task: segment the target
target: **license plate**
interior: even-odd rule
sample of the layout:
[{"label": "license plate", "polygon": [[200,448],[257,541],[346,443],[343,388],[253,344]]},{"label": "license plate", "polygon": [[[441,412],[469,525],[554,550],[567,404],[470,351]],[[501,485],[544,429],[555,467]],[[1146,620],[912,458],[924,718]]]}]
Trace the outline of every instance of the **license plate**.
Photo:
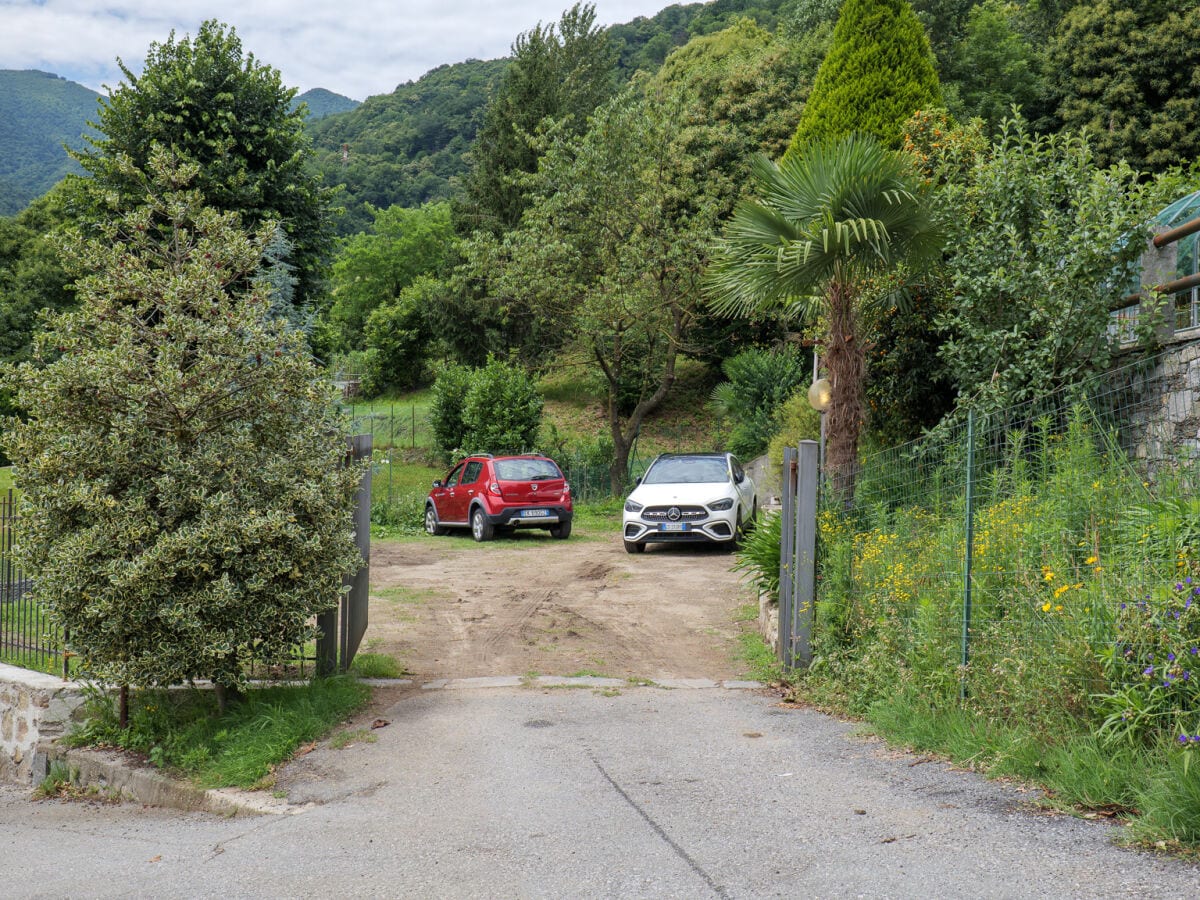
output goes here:
[{"label": "license plate", "polygon": [[538,509],[534,510],[524,510],[521,515],[526,518],[532,518],[545,517],[549,516],[549,511],[544,509]]},{"label": "license plate", "polygon": [[685,532],[689,530],[689,525],[686,523],[663,523],[659,525],[659,530],[663,532]]}]

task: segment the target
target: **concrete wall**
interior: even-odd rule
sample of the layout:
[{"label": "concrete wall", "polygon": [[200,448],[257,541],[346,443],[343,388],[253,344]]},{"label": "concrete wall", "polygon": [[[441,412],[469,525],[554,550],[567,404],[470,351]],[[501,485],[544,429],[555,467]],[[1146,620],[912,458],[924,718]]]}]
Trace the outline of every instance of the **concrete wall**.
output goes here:
[{"label": "concrete wall", "polygon": [[84,697],[80,685],[52,676],[0,663],[0,781],[29,785],[35,773],[35,751],[39,741],[52,739],[64,735],[82,705]]}]

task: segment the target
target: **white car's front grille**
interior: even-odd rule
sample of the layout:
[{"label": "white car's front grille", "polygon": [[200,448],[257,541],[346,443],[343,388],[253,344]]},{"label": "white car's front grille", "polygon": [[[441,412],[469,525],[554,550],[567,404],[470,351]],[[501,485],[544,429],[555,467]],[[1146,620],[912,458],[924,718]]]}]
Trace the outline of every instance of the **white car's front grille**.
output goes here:
[{"label": "white car's front grille", "polygon": [[655,506],[645,508],[641,513],[641,518],[646,521],[659,522],[694,522],[702,520],[707,517],[707,510],[701,506]]}]

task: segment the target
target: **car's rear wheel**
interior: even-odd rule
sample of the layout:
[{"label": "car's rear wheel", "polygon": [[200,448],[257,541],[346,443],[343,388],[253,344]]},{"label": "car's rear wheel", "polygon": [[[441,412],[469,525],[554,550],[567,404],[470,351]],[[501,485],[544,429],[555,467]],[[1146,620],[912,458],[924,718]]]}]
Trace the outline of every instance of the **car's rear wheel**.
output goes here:
[{"label": "car's rear wheel", "polygon": [[644,552],[645,548],[645,544],[640,542],[623,541],[626,553],[635,554]]},{"label": "car's rear wheel", "polygon": [[431,504],[426,506],[425,513],[424,525],[426,533],[432,536],[438,536],[446,534],[446,529],[439,524],[435,508]]},{"label": "car's rear wheel", "polygon": [[569,520],[549,527],[549,531],[552,537],[558,539],[567,539],[571,533],[572,524]]},{"label": "car's rear wheel", "polygon": [[478,542],[482,542],[491,540],[494,534],[494,527],[488,520],[482,508],[476,507],[473,511],[471,517],[471,529],[474,540]]}]

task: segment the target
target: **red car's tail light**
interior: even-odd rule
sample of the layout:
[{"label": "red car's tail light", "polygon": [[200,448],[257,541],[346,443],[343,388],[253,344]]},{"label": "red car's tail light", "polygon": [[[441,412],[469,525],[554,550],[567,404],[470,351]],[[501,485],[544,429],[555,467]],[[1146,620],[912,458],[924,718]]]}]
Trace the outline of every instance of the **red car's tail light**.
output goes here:
[{"label": "red car's tail light", "polygon": [[488,486],[489,492],[497,496],[501,496],[502,492],[500,486],[498,482],[491,482]]}]

